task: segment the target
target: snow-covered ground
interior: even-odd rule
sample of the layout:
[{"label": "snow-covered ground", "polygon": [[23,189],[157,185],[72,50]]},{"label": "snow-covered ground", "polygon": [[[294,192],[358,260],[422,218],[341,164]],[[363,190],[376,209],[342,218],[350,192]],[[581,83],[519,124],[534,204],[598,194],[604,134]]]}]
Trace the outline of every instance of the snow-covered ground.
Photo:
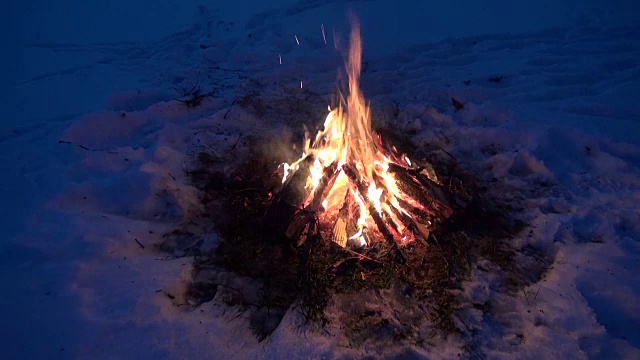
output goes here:
[{"label": "snow-covered ground", "polygon": [[[87,358],[334,357],[381,356],[380,349],[345,349],[339,328],[318,334],[301,330],[295,313],[290,313],[269,340],[259,344],[242,319],[235,319],[212,302],[191,313],[178,308],[165,294],[178,294],[191,274],[191,259],[164,260],[152,245],[178,224],[189,221],[199,208],[197,193],[182,170],[195,150],[204,149],[224,156],[240,136],[282,135],[324,119],[308,118],[312,111],[290,107],[289,103],[328,103],[343,59],[334,44],[346,45],[349,8],[361,19],[364,44],[363,93],[375,108],[397,103],[400,113],[393,126],[417,129],[416,142],[437,144],[452,154],[467,168],[508,188],[532,227],[512,241],[516,249],[536,248],[552,256],[553,262],[543,278],[516,295],[502,293],[491,264],[478,264],[463,291],[469,303],[491,303],[491,313],[461,308],[458,317],[468,336],[419,348],[387,348],[385,354],[449,358],[468,350],[494,358],[640,358],[640,283],[636,279],[640,266],[640,108],[635,96],[640,92],[640,27],[634,24],[640,13],[634,1],[519,1],[453,1],[442,4],[407,1],[290,1],[267,4],[239,0],[219,7],[168,1],[154,8],[130,2],[110,2],[98,5],[72,1],[16,5],[6,43],[15,46],[16,63],[5,66],[10,85],[1,94],[7,109],[0,134],[4,236],[0,245],[5,293],[0,302],[6,358]],[[195,86],[213,94],[194,109],[175,99]],[[273,105],[262,117],[242,98]],[[454,113],[450,97],[463,101],[466,109]]]}]

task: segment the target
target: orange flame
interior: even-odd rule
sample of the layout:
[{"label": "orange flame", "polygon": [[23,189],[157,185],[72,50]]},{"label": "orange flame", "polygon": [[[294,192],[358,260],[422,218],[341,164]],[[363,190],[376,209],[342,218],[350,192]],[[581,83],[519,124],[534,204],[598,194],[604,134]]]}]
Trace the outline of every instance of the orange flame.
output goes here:
[{"label": "orange flame", "polygon": [[351,194],[354,204],[358,209],[357,231],[348,237],[353,240],[358,240],[361,245],[366,245],[365,230],[373,225],[367,204],[355,185],[350,182],[344,171],[343,167],[348,164],[355,169],[360,181],[367,186],[366,198],[371,202],[376,212],[382,217],[393,223],[396,230],[401,233],[406,229],[398,214],[412,217],[409,213],[401,207],[398,197],[408,201],[412,200],[400,191],[393,175],[388,172],[390,163],[394,162],[411,165],[411,160],[405,156],[401,157],[392,153],[393,161],[376,145],[371,125],[370,108],[365,101],[359,85],[361,69],[362,47],[359,24],[354,21],[350,38],[350,49],[346,64],[349,92],[347,99],[341,97],[339,105],[334,109],[330,108],[322,130],[318,132],[313,142],[306,138],[303,156],[297,161],[291,164],[284,164],[283,184],[297,170],[300,163],[308,156],[314,158],[306,184],[309,195],[305,202],[305,207],[313,200],[314,192],[323,178],[325,169],[333,164],[337,165],[338,176],[322,202],[322,208],[325,212],[334,213],[342,207],[346,195]]}]

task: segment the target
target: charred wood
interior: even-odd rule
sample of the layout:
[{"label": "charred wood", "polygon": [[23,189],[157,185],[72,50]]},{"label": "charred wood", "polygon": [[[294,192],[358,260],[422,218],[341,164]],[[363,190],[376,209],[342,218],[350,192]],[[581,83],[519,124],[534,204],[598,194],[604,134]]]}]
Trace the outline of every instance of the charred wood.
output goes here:
[{"label": "charred wood", "polygon": [[314,192],[311,202],[305,209],[298,212],[294,215],[285,232],[285,236],[292,241],[297,241],[297,246],[301,246],[306,241],[306,237],[302,237],[302,233],[310,222],[316,218],[315,214],[320,206],[322,201],[326,196],[326,191],[331,188],[337,176],[336,170],[337,166],[332,164],[324,170],[322,179]]},{"label": "charred wood", "polygon": [[417,218],[420,222],[427,223],[432,221],[435,215],[427,209],[420,208],[415,206],[408,202],[398,197],[397,199],[401,207],[407,210],[413,216]]},{"label": "charred wood", "polygon": [[297,246],[301,246],[305,239],[302,235],[305,229],[311,221],[315,218],[314,214],[304,211],[300,211],[295,214],[293,218],[289,224],[285,232],[285,236],[292,241],[297,241]]},{"label": "charred wood", "polygon": [[308,156],[302,161],[301,161],[298,168],[295,172],[284,184],[272,203],[267,210],[264,217],[264,222],[268,231],[277,236],[286,236],[287,231],[292,220],[297,212],[301,209],[309,191],[305,188],[306,182],[310,173],[310,167],[313,162],[313,157]]},{"label": "charred wood", "polygon": [[423,174],[417,169],[409,169],[392,163],[389,167],[389,171],[394,174],[399,182],[402,191],[415,198],[420,202],[428,204],[432,209],[434,214],[441,218],[448,218],[453,212],[453,206],[450,200],[451,196],[449,195],[436,183]]},{"label": "charred wood", "polygon": [[308,156],[298,164],[298,168],[285,183],[278,195],[279,201],[284,201],[290,204],[298,207],[302,207],[304,200],[307,198],[309,191],[306,187],[307,180],[310,175],[310,169],[315,159],[311,156]]}]

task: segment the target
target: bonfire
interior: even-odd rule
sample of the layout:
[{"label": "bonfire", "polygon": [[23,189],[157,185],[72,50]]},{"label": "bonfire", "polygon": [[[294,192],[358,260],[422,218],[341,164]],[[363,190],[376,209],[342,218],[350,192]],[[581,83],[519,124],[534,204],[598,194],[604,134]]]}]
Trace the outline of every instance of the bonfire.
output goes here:
[{"label": "bonfire", "polygon": [[339,95],[337,106],[329,107],[323,128],[313,139],[306,133],[303,154],[296,162],[283,164],[282,188],[275,197],[267,213],[267,222],[299,246],[311,238],[309,234],[319,232],[343,248],[359,249],[374,246],[379,242],[389,244],[402,256],[401,248],[409,243],[417,241],[426,242],[430,235],[430,230],[440,221],[450,216],[453,211],[449,195],[441,188],[433,169],[428,164],[411,160],[407,154],[399,153],[395,146],[389,144],[372,130],[370,107],[365,101],[360,85],[362,46],[358,24],[354,23],[350,38],[350,47],[346,63],[346,70],[348,77],[348,93]]},{"label": "bonfire", "polygon": [[[196,274],[186,296],[194,305],[209,301],[219,292],[229,290],[228,303],[256,308],[250,316],[252,329],[261,340],[269,336],[293,304],[299,301],[299,308],[306,319],[325,325],[328,319],[324,312],[334,294],[351,294],[366,289],[394,289],[375,296],[402,307],[407,318],[396,321],[398,331],[408,334],[416,329],[403,326],[409,317],[428,312],[437,326],[448,332],[456,328],[452,316],[455,306],[451,288],[465,275],[472,257],[470,239],[477,239],[478,228],[487,228],[485,219],[470,213],[474,206],[464,207],[468,192],[457,189],[458,177],[452,175],[456,168],[442,159],[437,160],[438,177],[432,165],[409,148],[400,152],[403,142],[398,132],[373,128],[370,107],[365,101],[360,85],[362,48],[359,27],[354,23],[350,37],[350,48],[345,62],[348,82],[328,111],[322,129],[313,137],[306,131],[301,157],[276,166],[281,159],[257,146],[254,154],[244,165],[227,175],[210,167],[215,163],[201,156],[202,168],[191,173],[195,181],[199,181],[209,204],[213,207],[207,214],[215,214],[223,241],[209,257],[197,261]],[[372,314],[345,311],[340,317],[356,343],[362,329],[379,330],[385,323],[380,312]],[[243,279],[260,279],[259,291],[239,289],[219,282],[218,267],[241,275]],[[359,296],[364,300],[374,292],[363,291]],[[488,245],[477,249],[496,248]],[[224,201],[211,201],[220,197]],[[217,166],[227,166],[221,161]]]}]

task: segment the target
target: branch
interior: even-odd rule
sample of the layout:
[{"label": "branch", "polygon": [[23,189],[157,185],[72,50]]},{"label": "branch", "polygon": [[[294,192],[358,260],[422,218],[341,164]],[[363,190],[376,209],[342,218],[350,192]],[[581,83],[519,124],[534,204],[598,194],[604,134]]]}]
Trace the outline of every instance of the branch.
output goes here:
[{"label": "branch", "polygon": [[225,114],[224,113],[223,119],[226,119],[228,114],[229,114],[235,104],[237,100],[237,99],[238,98],[234,99],[230,106],[230,107]]},{"label": "branch", "polygon": [[73,143],[69,141],[60,140],[59,139],[58,144],[67,144],[74,145],[88,151],[96,152],[100,152],[105,151],[110,154],[118,154],[119,152],[106,148],[102,149],[95,149],[89,148],[83,145]]},{"label": "branch", "polygon": [[375,208],[374,204],[370,200],[367,195],[367,190],[365,185],[358,178],[356,173],[350,165],[344,165],[343,169],[345,173],[356,186],[366,205],[370,216],[371,216],[379,230],[385,239],[392,247],[401,261],[404,262],[406,258],[399,248],[394,236],[387,227],[384,221]]}]

